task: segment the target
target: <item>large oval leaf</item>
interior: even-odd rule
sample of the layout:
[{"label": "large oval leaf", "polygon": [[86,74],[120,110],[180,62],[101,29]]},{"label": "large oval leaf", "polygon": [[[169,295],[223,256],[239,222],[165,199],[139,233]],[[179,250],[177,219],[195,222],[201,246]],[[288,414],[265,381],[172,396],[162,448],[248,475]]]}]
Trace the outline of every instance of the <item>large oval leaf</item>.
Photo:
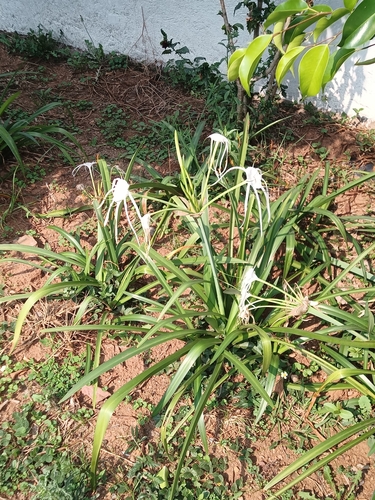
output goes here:
[{"label": "large oval leaf", "polygon": [[303,97],[312,96],[318,94],[322,86],[324,76],[330,54],[328,45],[319,45],[308,50],[302,58],[299,67],[299,75],[300,89]]},{"label": "large oval leaf", "polygon": [[283,56],[280,60],[277,67],[275,77],[279,87],[281,83],[289,69],[292,70],[292,66],[297,57],[298,57],[305,48],[306,47],[300,46],[294,48],[290,50],[285,54]]},{"label": "large oval leaf", "polygon": [[229,81],[233,81],[237,79],[238,77],[238,73],[239,67],[246,52],[246,48],[240,48],[235,51],[231,56],[228,63],[228,71],[227,75]]},{"label": "large oval leaf", "polygon": [[272,39],[272,35],[261,35],[253,40],[249,45],[239,67],[239,77],[242,85],[247,93],[250,94],[249,83],[260,60],[263,54],[269,45]]},{"label": "large oval leaf", "polygon": [[323,31],[334,23],[339,19],[350,12],[347,8],[339,8],[332,12],[332,14],[329,18],[327,17],[322,18],[318,21],[315,29],[313,34],[315,42]]},{"label": "large oval leaf", "polygon": [[277,6],[275,10],[269,15],[264,25],[265,28],[281,20],[285,20],[289,17],[302,11],[308,8],[308,6],[306,2],[302,0],[288,0]]},{"label": "large oval leaf", "polygon": [[342,39],[338,45],[348,49],[357,48],[370,40],[375,34],[375,0],[363,0],[349,17],[345,23],[343,30]]}]

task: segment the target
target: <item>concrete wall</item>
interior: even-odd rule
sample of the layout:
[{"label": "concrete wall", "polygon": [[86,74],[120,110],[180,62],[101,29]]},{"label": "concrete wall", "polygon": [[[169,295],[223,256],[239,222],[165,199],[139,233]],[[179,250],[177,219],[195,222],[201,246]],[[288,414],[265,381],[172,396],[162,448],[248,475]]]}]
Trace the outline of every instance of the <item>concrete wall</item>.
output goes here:
[{"label": "concrete wall", "polygon": [[[85,48],[85,41],[90,35],[95,45],[102,44],[106,52],[115,51],[129,55],[134,58],[152,62],[162,61],[160,42],[162,38],[160,31],[161,27],[173,39],[188,47],[191,52],[190,57],[203,56],[210,62],[215,62],[226,56],[226,49],[219,44],[224,39],[222,18],[217,15],[220,8],[220,0],[166,0],[160,1],[150,0],[0,0],[0,30],[15,31],[26,33],[31,29],[37,29],[39,24],[58,35],[62,29],[66,42],[78,48]],[[375,66],[353,67],[348,61],[333,83],[327,86],[323,99],[312,99],[319,107],[354,115],[353,109],[365,108],[360,113],[375,122],[375,91],[374,86]],[[239,0],[225,0],[230,21],[245,23],[246,9],[238,10],[234,18],[233,11]],[[295,99],[299,97],[296,82],[290,79],[289,84],[288,97]],[[314,3],[328,3],[334,8],[342,6],[342,0],[318,0]],[[237,42],[239,46],[244,46],[249,42],[245,32]],[[375,47],[362,54],[365,58],[375,57]]]}]

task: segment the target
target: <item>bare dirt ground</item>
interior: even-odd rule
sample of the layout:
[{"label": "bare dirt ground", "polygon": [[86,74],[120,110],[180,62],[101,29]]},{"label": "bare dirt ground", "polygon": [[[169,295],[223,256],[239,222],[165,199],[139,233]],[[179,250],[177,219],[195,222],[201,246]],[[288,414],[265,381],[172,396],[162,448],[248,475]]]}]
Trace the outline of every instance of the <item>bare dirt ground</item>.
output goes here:
[{"label": "bare dirt ground", "polygon": [[[188,92],[168,86],[155,69],[136,67],[108,72],[75,71],[66,64],[29,62],[7,54],[0,45],[0,73],[21,70],[30,72],[30,78],[20,78],[15,84],[22,92],[21,105],[26,111],[41,105],[44,99],[59,96],[63,102],[78,103],[84,101],[93,102],[89,109],[60,107],[52,111],[51,118],[60,118],[67,128],[73,112],[73,123],[80,131],[77,137],[91,162],[99,155],[124,168],[128,160],[126,152],[107,144],[98,124],[103,109],[109,104],[115,104],[126,112],[127,122],[159,120],[178,111],[190,113],[198,122],[205,112],[204,101],[191,96]],[[357,169],[371,169],[375,158],[374,144],[362,141],[369,136],[359,120],[343,123],[323,118],[317,119],[301,107],[282,106],[279,111],[280,116],[287,114],[290,118],[277,127],[253,156],[257,163],[273,163],[269,169],[271,190],[274,197],[282,189],[290,187],[305,173],[322,167],[327,160],[332,163],[332,186],[353,177]],[[60,248],[59,236],[48,227],[51,222],[69,231],[85,225],[89,228],[92,221],[91,213],[83,212],[64,219],[29,218],[20,206],[27,207],[31,213],[44,214],[57,209],[78,207],[88,202],[77,186],[89,181],[83,171],[73,178],[71,165],[66,166],[55,150],[42,154],[38,148],[24,153],[25,164],[42,166],[47,175],[19,191],[16,210],[7,218],[0,242],[19,241],[22,236],[30,243],[43,247],[47,242],[54,251]],[[241,477],[244,481],[243,500],[260,500],[267,497],[234,451],[222,443],[237,439],[243,449],[251,449],[251,458],[267,481],[298,456],[289,446],[285,437],[291,430],[289,420],[264,432],[259,428],[252,443],[243,437],[252,425],[251,411],[229,407],[226,412],[216,410],[206,416],[213,456],[227,456],[229,464],[225,477],[229,484]],[[83,352],[90,335],[61,333],[62,346],[56,353],[40,343],[42,327],[63,325],[69,312],[69,305],[43,302],[34,309],[27,322],[15,355],[17,359],[33,359],[40,361],[50,356],[63,357],[69,352]],[[123,456],[140,410],[134,410],[130,402],[118,408],[111,420],[99,466],[113,472],[120,466],[124,471],[134,463],[135,456]],[[332,463],[334,469],[341,465],[356,470],[363,469],[363,482],[356,495],[357,500],[369,500],[374,490],[375,480],[374,456],[368,457],[368,445],[362,444]],[[2,264],[1,279],[5,294],[38,289],[45,278],[41,271],[18,264]],[[340,215],[374,213],[375,203],[371,188],[348,193],[337,202],[336,212]],[[144,369],[144,359],[136,359],[118,367],[99,383],[111,393]],[[73,425],[66,431],[65,442],[73,448],[84,448],[89,457],[95,423],[95,415],[84,428]],[[300,491],[310,491],[319,499],[331,498],[330,488],[321,474],[314,474],[299,486]],[[153,379],[141,388],[142,399],[156,404],[169,382],[167,374]],[[0,212],[7,209],[11,188],[10,172],[14,161],[7,158],[0,174]],[[118,340],[106,339],[103,345],[102,359],[108,359],[125,348]],[[178,170],[172,150],[167,160],[152,166],[165,176]],[[9,322],[17,318],[20,304],[1,307],[0,318]],[[157,441],[158,431],[146,427],[143,431],[147,437],[138,453],[147,453],[148,444]],[[0,421],[10,420],[19,403],[13,401],[1,408]],[[153,351],[152,360],[157,361],[177,348],[176,342]],[[66,404],[76,407],[91,406],[87,395],[79,394]],[[309,424],[297,416],[292,423],[304,433]],[[44,78],[33,79],[31,74],[42,65]],[[111,494],[103,488],[99,490],[100,498],[110,500]],[[128,128],[123,130],[125,140],[135,134],[134,129]],[[320,442],[318,436],[311,443]]]}]

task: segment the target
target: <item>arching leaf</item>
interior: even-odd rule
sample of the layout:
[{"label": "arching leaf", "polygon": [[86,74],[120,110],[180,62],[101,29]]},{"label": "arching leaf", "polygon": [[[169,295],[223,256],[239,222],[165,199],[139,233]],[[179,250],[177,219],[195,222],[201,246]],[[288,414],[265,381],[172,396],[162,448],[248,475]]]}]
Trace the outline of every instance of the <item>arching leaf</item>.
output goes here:
[{"label": "arching leaf", "polygon": [[330,53],[328,45],[319,45],[308,50],[302,58],[299,67],[299,75],[300,89],[303,97],[312,96],[318,94],[322,86],[323,78],[328,62]]},{"label": "arching leaf", "polygon": [[275,23],[282,20],[286,20],[287,18],[304,10],[308,8],[308,6],[306,2],[302,0],[288,0],[277,6],[273,12],[269,15],[264,25],[265,29],[266,28]]},{"label": "arching leaf", "polygon": [[246,48],[240,48],[235,51],[231,56],[228,63],[228,71],[227,75],[229,81],[233,81],[237,79],[238,77],[238,73],[239,67],[246,52]]},{"label": "arching leaf", "polygon": [[261,35],[253,40],[249,45],[239,67],[239,77],[242,85],[247,93],[250,94],[249,83],[257,66],[260,59],[270,43],[272,39],[272,35]]},{"label": "arching leaf", "polygon": [[349,14],[349,10],[346,8],[339,8],[332,12],[332,14],[329,18],[327,17],[322,18],[318,20],[316,27],[313,33],[314,41],[316,41],[324,30],[333,24],[339,19],[344,16],[344,15]]},{"label": "arching leaf", "polygon": [[292,66],[294,62],[301,53],[306,47],[299,46],[292,49],[287,52],[283,56],[280,60],[277,67],[275,76],[277,82],[279,86],[290,68],[293,74]]},{"label": "arching leaf", "polygon": [[370,40],[375,34],[375,0],[363,0],[348,18],[344,25],[342,38],[338,46],[348,49],[357,48]]}]

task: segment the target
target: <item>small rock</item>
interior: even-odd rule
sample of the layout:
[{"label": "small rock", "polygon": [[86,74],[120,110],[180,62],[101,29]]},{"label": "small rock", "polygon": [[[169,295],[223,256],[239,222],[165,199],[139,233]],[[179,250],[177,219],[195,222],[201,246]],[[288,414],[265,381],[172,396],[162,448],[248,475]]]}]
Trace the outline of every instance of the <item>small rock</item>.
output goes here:
[{"label": "small rock", "polygon": [[20,244],[34,247],[38,246],[38,244],[36,240],[30,235],[25,234],[13,242],[16,244]]}]

